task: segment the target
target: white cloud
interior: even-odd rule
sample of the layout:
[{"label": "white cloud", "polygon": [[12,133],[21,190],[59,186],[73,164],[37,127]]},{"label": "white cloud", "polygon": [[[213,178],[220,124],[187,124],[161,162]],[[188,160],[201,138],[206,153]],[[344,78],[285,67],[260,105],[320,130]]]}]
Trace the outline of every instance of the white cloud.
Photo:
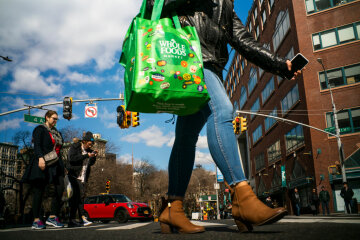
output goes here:
[{"label": "white cloud", "polygon": [[198,141],[196,145],[197,148],[205,149],[209,149],[208,148],[207,136],[206,135],[204,136],[199,136]]},{"label": "white cloud", "polygon": [[195,163],[198,164],[214,164],[214,162],[210,154],[211,153],[205,153],[198,151],[196,151],[195,158]]},{"label": "white cloud", "polygon": [[140,132],[135,133],[122,137],[121,140],[133,143],[145,143],[145,145],[160,148],[165,145],[168,146],[168,143],[172,140],[174,136],[174,132],[170,132],[167,134],[165,136],[161,129],[154,125]]},{"label": "white cloud", "polygon": [[22,68],[17,68],[14,73],[14,81],[10,83],[10,91],[13,92],[21,91],[30,92],[45,96],[54,95],[61,95],[62,89],[61,85],[54,84],[50,78],[46,79],[40,75],[40,71],[34,68],[30,69]]},{"label": "white cloud", "polygon": [[76,72],[71,72],[65,76],[65,79],[69,80],[72,84],[77,83],[100,83],[100,80],[98,79],[94,76],[90,76],[86,75]]},{"label": "white cloud", "polygon": [[116,53],[121,50],[122,41],[131,20],[138,12],[141,4],[140,0],[127,1],[123,0],[108,0],[104,1],[98,0],[49,1],[37,0],[12,0],[2,2],[0,10],[0,44],[3,49],[7,49],[7,54],[20,61],[22,66],[30,68],[36,68],[42,71],[53,69],[63,73],[67,71],[68,67],[94,63],[98,70],[108,69],[118,62]]},{"label": "white cloud", "polygon": [[103,122],[106,128],[117,128],[119,127],[117,124],[116,119],[117,121],[117,116],[116,109],[112,111],[109,111],[105,106],[100,108],[99,109],[99,105],[98,108],[98,116],[101,121],[102,122]]},{"label": "white cloud", "polygon": [[81,100],[88,99],[90,98],[86,91],[84,90],[75,90],[77,91],[72,91],[69,93],[65,95],[68,96],[73,97],[73,100]]},{"label": "white cloud", "polygon": [[8,120],[4,120],[0,122],[0,131],[6,130],[9,129],[15,129],[20,128],[20,123],[24,120],[20,118],[16,118],[14,119]]}]

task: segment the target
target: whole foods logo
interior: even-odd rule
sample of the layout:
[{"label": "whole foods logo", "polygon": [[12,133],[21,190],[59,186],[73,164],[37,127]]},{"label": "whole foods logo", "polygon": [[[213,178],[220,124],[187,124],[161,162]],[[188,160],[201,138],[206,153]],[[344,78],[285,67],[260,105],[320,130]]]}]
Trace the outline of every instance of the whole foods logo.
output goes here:
[{"label": "whole foods logo", "polygon": [[159,41],[161,48],[161,54],[170,54],[175,55],[186,56],[186,54],[185,45],[178,43],[173,39],[170,40],[172,41],[165,41],[167,40]]},{"label": "whole foods logo", "polygon": [[156,40],[156,50],[158,57],[162,60],[166,58],[167,59],[172,59],[171,62],[175,62],[176,64],[180,64],[175,60],[186,60],[190,57],[188,56],[189,52],[189,47],[186,41],[180,38],[174,34],[172,33],[167,33],[163,36],[162,36]]}]

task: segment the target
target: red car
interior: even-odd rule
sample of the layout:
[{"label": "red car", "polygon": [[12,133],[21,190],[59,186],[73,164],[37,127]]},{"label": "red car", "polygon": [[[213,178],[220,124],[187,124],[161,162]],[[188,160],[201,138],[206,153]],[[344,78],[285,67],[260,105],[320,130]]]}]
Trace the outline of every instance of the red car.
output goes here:
[{"label": "red car", "polygon": [[150,208],[147,204],[143,203],[139,203],[133,202],[126,196],[122,194],[108,194],[104,195],[92,196],[86,198],[84,204],[84,209],[86,213],[89,220],[99,220],[103,222],[103,223],[107,223],[112,220],[116,220],[120,223],[124,223],[131,219],[136,219],[142,221],[149,221],[153,219],[152,213]]}]

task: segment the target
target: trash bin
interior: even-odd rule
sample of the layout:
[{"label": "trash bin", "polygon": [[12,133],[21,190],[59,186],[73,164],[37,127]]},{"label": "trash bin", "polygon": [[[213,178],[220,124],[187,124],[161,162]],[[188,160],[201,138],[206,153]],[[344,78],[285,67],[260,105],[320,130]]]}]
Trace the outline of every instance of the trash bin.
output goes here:
[{"label": "trash bin", "polygon": [[351,213],[358,214],[358,203],[356,198],[353,198],[352,200]]}]

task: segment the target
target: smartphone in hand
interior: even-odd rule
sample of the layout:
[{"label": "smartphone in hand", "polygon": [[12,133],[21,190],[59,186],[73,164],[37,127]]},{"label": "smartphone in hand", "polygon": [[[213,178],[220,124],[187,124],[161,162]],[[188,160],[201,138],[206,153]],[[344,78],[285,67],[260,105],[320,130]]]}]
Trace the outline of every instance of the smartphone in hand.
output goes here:
[{"label": "smartphone in hand", "polygon": [[290,80],[291,79],[294,77],[294,73],[298,71],[298,70],[302,70],[308,63],[309,61],[300,53],[299,53],[291,60],[292,66],[292,67],[291,71],[287,71],[287,73],[285,75],[286,78]]}]

